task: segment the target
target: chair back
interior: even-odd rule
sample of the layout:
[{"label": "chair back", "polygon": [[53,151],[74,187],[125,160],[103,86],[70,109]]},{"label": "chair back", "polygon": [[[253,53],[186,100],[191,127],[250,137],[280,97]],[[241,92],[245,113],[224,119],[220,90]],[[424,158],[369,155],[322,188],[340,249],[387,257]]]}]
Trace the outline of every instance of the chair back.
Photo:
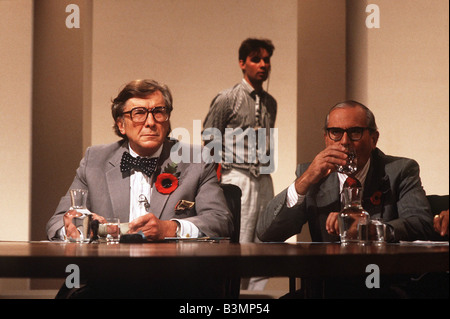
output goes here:
[{"label": "chair back", "polygon": [[449,209],[449,195],[426,195],[427,199],[431,207],[431,211],[433,215],[438,214],[442,211]]},{"label": "chair back", "polygon": [[[234,229],[232,234],[230,238],[230,242],[235,243],[239,243],[240,232],[241,216],[241,200],[242,192],[240,188],[236,185],[232,184],[220,184],[227,202],[228,207],[231,212],[233,216],[233,221]],[[225,279],[224,286],[225,291],[224,293],[226,299],[238,299],[240,294],[240,276],[237,274],[233,274],[234,269],[230,269],[231,273],[229,277]]]},{"label": "chair back", "polygon": [[[438,214],[442,211],[449,209],[449,195],[428,195],[426,196],[431,208],[431,212],[432,216]],[[448,236],[443,237],[441,236],[437,233],[435,233],[432,239],[435,240],[448,240]]]},{"label": "chair back", "polygon": [[232,184],[220,184],[227,202],[228,207],[231,212],[233,216],[233,221],[234,229],[230,239],[231,242],[238,243],[239,241],[240,230],[241,216],[241,200],[242,192],[240,188],[236,185]]}]

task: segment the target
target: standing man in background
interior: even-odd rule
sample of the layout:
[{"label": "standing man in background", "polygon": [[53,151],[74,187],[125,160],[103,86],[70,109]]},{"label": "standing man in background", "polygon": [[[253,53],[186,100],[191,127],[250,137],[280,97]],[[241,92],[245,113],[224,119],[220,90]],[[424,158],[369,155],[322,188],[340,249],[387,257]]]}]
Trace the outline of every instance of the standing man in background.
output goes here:
[{"label": "standing man in background", "polygon": [[[243,73],[243,80],[234,86],[221,92],[213,99],[208,113],[203,124],[205,132],[208,128],[218,129],[222,135],[222,170],[221,174],[222,182],[234,184],[240,187],[242,191],[242,206],[240,238],[240,242],[253,242],[257,239],[255,232],[258,216],[265,208],[267,204],[274,196],[273,183],[266,163],[262,163],[258,156],[253,156],[255,149],[259,151],[262,145],[251,145],[261,140],[258,135],[265,134],[265,151],[270,150],[270,128],[274,127],[277,109],[277,102],[268,92],[263,89],[263,83],[269,79],[271,67],[271,57],[275,48],[270,40],[249,38],[243,41],[239,49],[239,65]],[[252,279],[249,283],[242,281],[242,289],[257,290],[263,290],[267,280]],[[225,139],[225,129],[233,132],[233,142],[226,144]],[[232,162],[228,155],[232,153]],[[248,138],[256,135],[256,139]],[[244,149],[239,149],[242,144]]]}]

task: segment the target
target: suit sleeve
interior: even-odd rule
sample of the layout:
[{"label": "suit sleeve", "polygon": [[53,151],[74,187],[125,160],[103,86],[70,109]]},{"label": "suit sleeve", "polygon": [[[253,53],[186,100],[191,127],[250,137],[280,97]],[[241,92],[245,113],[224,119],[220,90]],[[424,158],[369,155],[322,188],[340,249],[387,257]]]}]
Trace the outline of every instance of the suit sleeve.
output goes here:
[{"label": "suit sleeve", "polygon": [[433,233],[432,222],[432,218],[429,204],[422,186],[419,174],[420,169],[418,163],[413,160],[407,160],[406,164],[401,171],[397,181],[394,182],[398,185],[397,201],[398,218],[387,222],[394,230],[395,241],[406,240],[425,240],[430,239]]},{"label": "suit sleeve", "polygon": [[[304,202],[298,205],[288,208],[286,204],[287,188],[274,197],[269,203],[263,213],[259,217],[256,230],[258,238],[262,241],[284,241],[292,236],[301,232],[303,226],[308,220],[305,207],[306,203]],[[299,165],[296,172],[297,177],[301,176],[304,169]]]},{"label": "suit sleeve", "polygon": [[197,193],[195,197],[196,216],[186,218],[187,221],[192,222],[204,235],[212,237],[230,237],[233,231],[233,217],[229,209],[222,190],[219,184],[214,164],[210,163],[208,164],[202,163],[203,168],[198,183]]},{"label": "suit sleeve", "polygon": [[47,236],[49,240],[58,240],[57,232],[64,226],[63,221],[63,216],[69,209],[71,205],[71,202],[69,190],[78,188],[87,189],[87,185],[84,178],[85,174],[85,169],[89,151],[88,147],[85,157],[81,161],[79,166],[76,172],[76,175],[71,185],[64,196],[60,200],[55,212],[48,222],[46,228]]},{"label": "suit sleeve", "polygon": [[215,97],[211,103],[209,111],[203,123],[204,129],[215,128],[219,130],[223,135],[229,121],[229,117],[231,112],[230,103],[231,103],[228,98],[226,94],[220,94]]}]

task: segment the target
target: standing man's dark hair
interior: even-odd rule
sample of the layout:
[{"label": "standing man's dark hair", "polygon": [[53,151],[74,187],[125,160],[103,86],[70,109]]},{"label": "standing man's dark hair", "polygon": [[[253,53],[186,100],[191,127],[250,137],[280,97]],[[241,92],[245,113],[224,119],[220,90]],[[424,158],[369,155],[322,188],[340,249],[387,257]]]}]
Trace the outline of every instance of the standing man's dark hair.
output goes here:
[{"label": "standing man's dark hair", "polygon": [[274,47],[271,40],[266,39],[248,38],[242,42],[240,47],[238,53],[239,60],[241,60],[245,61],[248,55],[251,53],[264,49],[266,50],[270,57],[273,55]]}]

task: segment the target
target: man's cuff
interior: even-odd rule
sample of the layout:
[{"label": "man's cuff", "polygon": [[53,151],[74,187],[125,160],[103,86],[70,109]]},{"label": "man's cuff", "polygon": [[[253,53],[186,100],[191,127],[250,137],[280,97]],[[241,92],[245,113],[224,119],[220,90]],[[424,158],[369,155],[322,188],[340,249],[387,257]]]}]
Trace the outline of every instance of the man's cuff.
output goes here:
[{"label": "man's cuff", "polygon": [[286,206],[289,208],[293,207],[300,204],[304,201],[305,195],[301,195],[297,193],[295,187],[295,183],[293,183],[288,187],[287,191],[286,202]]},{"label": "man's cuff", "polygon": [[185,220],[179,219],[170,219],[177,223],[177,227],[176,236],[180,238],[198,238],[200,233],[199,229],[191,222]]}]

